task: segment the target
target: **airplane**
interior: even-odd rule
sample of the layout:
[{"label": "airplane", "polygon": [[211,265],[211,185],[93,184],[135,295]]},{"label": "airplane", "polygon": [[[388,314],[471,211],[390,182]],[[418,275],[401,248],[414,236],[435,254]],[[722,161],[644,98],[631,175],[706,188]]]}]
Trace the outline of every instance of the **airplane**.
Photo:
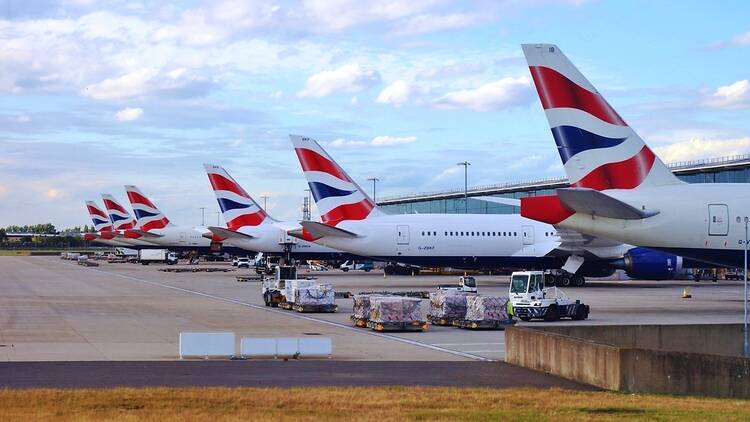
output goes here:
[{"label": "airplane", "polygon": [[129,246],[129,244],[115,239],[116,235],[112,224],[106,213],[93,201],[85,201],[86,206],[93,223],[96,233],[85,233],[82,238],[87,241],[91,241],[111,246]]},{"label": "airplane", "polygon": [[573,233],[563,234],[551,226],[514,214],[413,214],[389,215],[380,209],[365,192],[327,153],[316,141],[308,137],[289,135],[320,213],[322,222],[302,221],[303,230],[289,232],[292,235],[356,254],[381,260],[426,266],[447,266],[462,269],[520,268],[565,269],[554,282],[560,285],[583,285],[586,277],[602,277],[611,275],[616,268],[624,268],[630,277],[655,280],[674,278],[681,270],[682,258]]},{"label": "airplane", "polygon": [[136,249],[139,247],[159,247],[159,245],[145,240],[130,238],[126,238],[123,233],[127,230],[134,229],[136,221],[124,207],[110,194],[101,194],[102,198],[110,220],[113,226],[113,231],[117,241],[127,244]]},{"label": "airplane", "polygon": [[555,195],[521,198],[521,215],[565,229],[679,255],[707,263],[735,267],[742,267],[750,201],[750,188],[745,184],[716,183],[706,184],[689,184],[678,179],[568,59],[555,44],[523,44],[522,48],[566,172],[571,182],[570,188],[558,188]]},{"label": "airplane", "polygon": [[195,250],[217,252],[222,250],[221,242],[203,237],[204,230],[190,226],[176,226],[135,186],[126,184],[125,189],[135,215],[137,222],[134,228],[124,230],[124,236],[129,239],[138,239],[175,250]]},{"label": "airplane", "polygon": [[327,260],[352,259],[360,258],[348,253],[289,236],[287,231],[301,228],[297,221],[279,221],[271,217],[229,174],[222,166],[209,164],[203,164],[228,228],[212,226],[208,228],[211,236],[233,246],[250,251],[273,255],[281,255],[288,251],[292,257],[302,259],[323,259]]}]

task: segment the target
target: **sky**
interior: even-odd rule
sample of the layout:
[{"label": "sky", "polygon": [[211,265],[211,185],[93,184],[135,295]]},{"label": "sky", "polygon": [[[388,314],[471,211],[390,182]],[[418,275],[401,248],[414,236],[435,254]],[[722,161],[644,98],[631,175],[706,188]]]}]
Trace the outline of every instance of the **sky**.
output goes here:
[{"label": "sky", "polygon": [[278,219],[299,219],[306,184],[287,135],[300,134],[316,138],[353,178],[369,190],[368,178],[378,177],[378,197],[463,187],[463,169],[455,163],[469,160],[469,186],[564,176],[563,170],[520,48],[520,43],[556,43],[633,128],[668,162],[750,153],[750,15],[745,1],[723,1],[720,7],[704,1],[479,0],[462,2],[443,0],[249,0],[180,1],[0,0],[0,226],[51,222],[60,228],[91,224],[83,202],[109,192],[125,202],[123,184],[137,184],[176,225],[199,225],[204,206],[206,223],[214,224],[218,208],[201,164],[221,164],[260,204],[267,195],[268,212]]}]

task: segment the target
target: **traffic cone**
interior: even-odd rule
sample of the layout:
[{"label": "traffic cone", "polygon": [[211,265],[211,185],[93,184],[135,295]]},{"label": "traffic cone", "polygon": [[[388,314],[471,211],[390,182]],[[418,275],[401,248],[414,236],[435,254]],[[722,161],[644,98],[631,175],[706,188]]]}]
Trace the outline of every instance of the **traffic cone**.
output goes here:
[{"label": "traffic cone", "polygon": [[688,287],[684,287],[682,297],[684,299],[691,298],[692,296]]}]

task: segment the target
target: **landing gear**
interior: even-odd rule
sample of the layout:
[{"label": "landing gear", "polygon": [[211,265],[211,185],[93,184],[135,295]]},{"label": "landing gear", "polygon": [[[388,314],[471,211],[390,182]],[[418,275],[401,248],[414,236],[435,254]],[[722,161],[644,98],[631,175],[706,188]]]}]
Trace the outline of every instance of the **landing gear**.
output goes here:
[{"label": "landing gear", "polygon": [[576,274],[572,274],[565,272],[560,272],[558,273],[549,273],[545,274],[545,286],[550,287],[556,286],[563,287],[582,287],[586,285],[585,277]]}]

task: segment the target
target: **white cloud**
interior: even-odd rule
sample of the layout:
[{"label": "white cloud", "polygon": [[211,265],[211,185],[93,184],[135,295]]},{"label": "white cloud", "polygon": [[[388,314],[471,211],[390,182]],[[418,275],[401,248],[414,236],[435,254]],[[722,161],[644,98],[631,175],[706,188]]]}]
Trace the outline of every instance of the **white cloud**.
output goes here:
[{"label": "white cloud", "polygon": [[350,104],[352,105],[356,105],[358,104],[358,100],[357,96],[352,96],[352,98],[350,100]]},{"label": "white cloud", "polygon": [[417,141],[417,137],[415,136],[396,137],[392,136],[381,136],[383,135],[374,137],[371,141],[354,140],[343,138],[339,138],[327,143],[326,146],[333,148],[348,148],[371,147],[369,146],[380,147],[395,146],[413,143]]},{"label": "white cloud", "polygon": [[310,76],[306,82],[304,89],[297,94],[301,97],[322,97],[341,92],[352,93],[380,83],[381,78],[377,71],[366,69],[357,64],[347,64],[333,70],[327,70],[319,72]]},{"label": "white cloud", "polygon": [[119,111],[115,114],[115,118],[119,121],[123,122],[128,121],[132,121],[136,120],[141,117],[143,113],[143,109],[139,108],[132,108],[128,107]]},{"label": "white cloud", "polygon": [[393,35],[416,35],[431,32],[456,29],[462,28],[473,25],[483,20],[481,15],[461,13],[452,13],[443,15],[425,14],[412,17],[398,24],[398,28],[393,31]]},{"label": "white cloud", "polygon": [[745,108],[750,107],[750,83],[746,78],[745,80],[741,80],[729,85],[719,87],[705,102],[708,106],[717,108],[734,109]]},{"label": "white cloud", "polygon": [[439,181],[447,178],[457,173],[461,170],[457,166],[453,166],[446,169],[441,172],[434,177],[433,176],[433,181]]},{"label": "white cloud", "polygon": [[653,148],[658,156],[665,162],[678,162],[717,157],[737,155],[750,153],[750,137],[740,137],[742,138],[721,139],[699,138],[694,138],[688,141],[678,142],[669,145]]},{"label": "white cloud", "polygon": [[417,138],[414,136],[399,137],[387,136],[376,136],[371,142],[372,145],[377,146],[390,146],[408,144],[416,142]]},{"label": "white cloud", "polygon": [[434,105],[439,108],[447,108],[451,109],[460,108],[470,109],[478,111],[486,111],[497,110],[502,108],[524,104],[531,99],[530,82],[530,77],[522,76],[517,78],[507,77],[501,79],[490,83],[485,84],[475,89],[468,89],[450,92],[434,101]]},{"label": "white cloud", "polygon": [[158,73],[155,69],[149,68],[143,68],[118,77],[106,79],[98,83],[88,85],[83,89],[82,94],[95,99],[113,99],[131,97],[144,94],[147,90],[147,85]]},{"label": "white cloud", "polygon": [[733,37],[728,40],[720,41],[710,46],[710,47],[715,48],[740,47],[750,45],[750,31],[733,36]]},{"label": "white cloud", "polygon": [[383,89],[377,97],[376,102],[384,104],[390,104],[398,107],[408,102],[411,95],[411,88],[409,84],[402,80],[397,80]]},{"label": "white cloud", "polygon": [[314,22],[313,26],[322,30],[333,31],[339,31],[354,26],[378,22],[392,21],[407,17],[427,10],[438,4],[439,0],[412,0],[408,1],[398,0],[370,0],[366,1],[356,0],[303,0],[303,7],[308,18]]}]

